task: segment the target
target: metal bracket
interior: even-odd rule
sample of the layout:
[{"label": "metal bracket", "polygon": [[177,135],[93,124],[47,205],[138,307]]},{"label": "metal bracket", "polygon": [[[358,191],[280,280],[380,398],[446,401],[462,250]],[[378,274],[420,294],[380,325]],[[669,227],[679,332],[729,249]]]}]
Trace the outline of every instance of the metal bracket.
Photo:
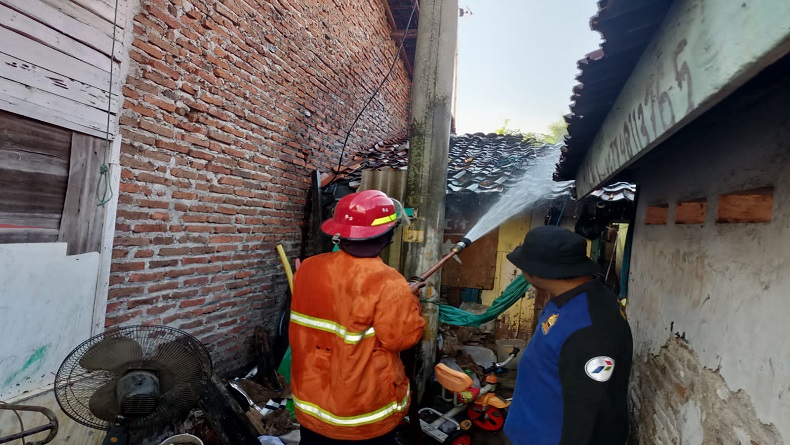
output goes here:
[{"label": "metal bracket", "polygon": [[46,408],[37,406],[19,405],[0,403],[0,410],[36,412],[43,414],[49,420],[48,424],[25,430],[12,435],[0,437],[0,444],[14,441],[46,431],[49,431],[49,435],[41,441],[33,442],[29,442],[29,445],[42,445],[51,442],[56,436],[58,429],[58,420],[54,412]]}]

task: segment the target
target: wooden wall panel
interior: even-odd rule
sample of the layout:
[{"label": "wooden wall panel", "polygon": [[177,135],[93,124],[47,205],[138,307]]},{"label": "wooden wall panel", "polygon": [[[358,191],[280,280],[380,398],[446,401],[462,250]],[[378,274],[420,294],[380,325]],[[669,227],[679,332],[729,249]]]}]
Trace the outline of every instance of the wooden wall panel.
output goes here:
[{"label": "wooden wall panel", "polygon": [[704,224],[705,222],[707,211],[707,199],[698,199],[696,200],[684,201],[678,202],[676,207],[675,224]]},{"label": "wooden wall panel", "polygon": [[9,113],[0,110],[0,150],[25,147],[24,150],[49,156],[67,161],[70,157],[71,131]]},{"label": "wooden wall panel", "polygon": [[[12,112],[94,136],[104,136],[107,125],[107,110],[110,106],[110,128],[114,129],[120,103],[117,99],[121,83],[120,60],[127,60],[127,51],[123,43],[127,17],[128,0],[120,0],[118,19],[114,30],[115,4],[106,0],[0,0],[0,73],[0,109]],[[110,92],[115,96],[110,104]],[[116,36],[113,50],[113,32]]]},{"label": "wooden wall panel", "polygon": [[[493,288],[495,283],[497,250],[499,239],[499,230],[495,230],[475,241],[458,255],[462,263],[453,259],[445,263],[442,269],[441,282],[442,286],[449,286],[489,290]],[[458,242],[458,237],[453,236],[445,236],[445,244]]]},{"label": "wooden wall panel", "polygon": [[[71,149],[72,132],[64,129],[0,111],[0,225],[6,226],[0,230],[0,243],[21,242],[44,242],[56,240],[65,201]],[[29,229],[12,228],[8,226],[23,226]]]},{"label": "wooden wall panel", "polygon": [[770,222],[772,218],[773,200],[773,187],[762,188],[742,191],[721,195],[718,202],[717,223],[763,223]]},{"label": "wooden wall panel", "polygon": [[96,193],[100,175],[100,167],[103,162],[105,148],[102,139],[78,133],[74,133],[72,140],[68,184],[58,240],[68,242],[67,254],[72,255],[90,252],[101,252],[101,239],[105,207],[99,206]]},{"label": "wooden wall panel", "polygon": [[669,206],[666,204],[662,205],[651,206],[647,207],[646,212],[645,225],[665,225],[668,221]]}]

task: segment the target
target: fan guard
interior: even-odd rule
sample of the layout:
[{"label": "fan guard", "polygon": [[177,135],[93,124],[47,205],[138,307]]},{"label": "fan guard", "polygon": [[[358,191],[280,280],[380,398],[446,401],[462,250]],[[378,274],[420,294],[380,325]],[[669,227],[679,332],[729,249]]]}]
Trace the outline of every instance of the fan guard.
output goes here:
[{"label": "fan guard", "polygon": [[203,387],[211,378],[212,366],[209,354],[204,345],[186,332],[166,326],[135,326],[115,328],[88,339],[73,350],[62,363],[56,375],[54,388],[57,401],[65,413],[76,422],[95,429],[108,430],[113,425],[120,410],[115,390],[118,380],[131,370],[153,373],[158,377],[160,388],[154,411],[144,417],[126,418],[129,430],[148,428],[186,415],[197,401]]}]

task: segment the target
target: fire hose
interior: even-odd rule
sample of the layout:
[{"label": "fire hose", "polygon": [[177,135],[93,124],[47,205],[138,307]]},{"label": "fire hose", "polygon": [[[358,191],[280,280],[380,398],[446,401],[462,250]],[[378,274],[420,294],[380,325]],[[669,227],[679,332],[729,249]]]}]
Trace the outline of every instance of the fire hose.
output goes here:
[{"label": "fire hose", "polygon": [[467,238],[463,238],[455,244],[450,250],[450,252],[443,257],[426,271],[420,275],[410,278],[409,281],[414,282],[424,282],[444,265],[450,259],[461,252],[473,242]]}]

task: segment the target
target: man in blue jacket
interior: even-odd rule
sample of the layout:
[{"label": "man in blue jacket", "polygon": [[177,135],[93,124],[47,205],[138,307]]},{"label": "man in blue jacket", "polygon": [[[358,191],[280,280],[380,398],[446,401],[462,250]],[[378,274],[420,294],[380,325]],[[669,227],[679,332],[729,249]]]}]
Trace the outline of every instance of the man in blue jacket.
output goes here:
[{"label": "man in blue jacket", "polygon": [[534,287],[548,292],[551,298],[540,315],[538,326],[519,363],[515,392],[504,430],[514,445],[623,445],[628,435],[627,395],[633,348],[631,330],[615,294],[592,277],[599,266],[586,256],[586,241],[578,235],[558,226],[542,226],[530,231],[522,244],[506,257],[519,268]]}]

